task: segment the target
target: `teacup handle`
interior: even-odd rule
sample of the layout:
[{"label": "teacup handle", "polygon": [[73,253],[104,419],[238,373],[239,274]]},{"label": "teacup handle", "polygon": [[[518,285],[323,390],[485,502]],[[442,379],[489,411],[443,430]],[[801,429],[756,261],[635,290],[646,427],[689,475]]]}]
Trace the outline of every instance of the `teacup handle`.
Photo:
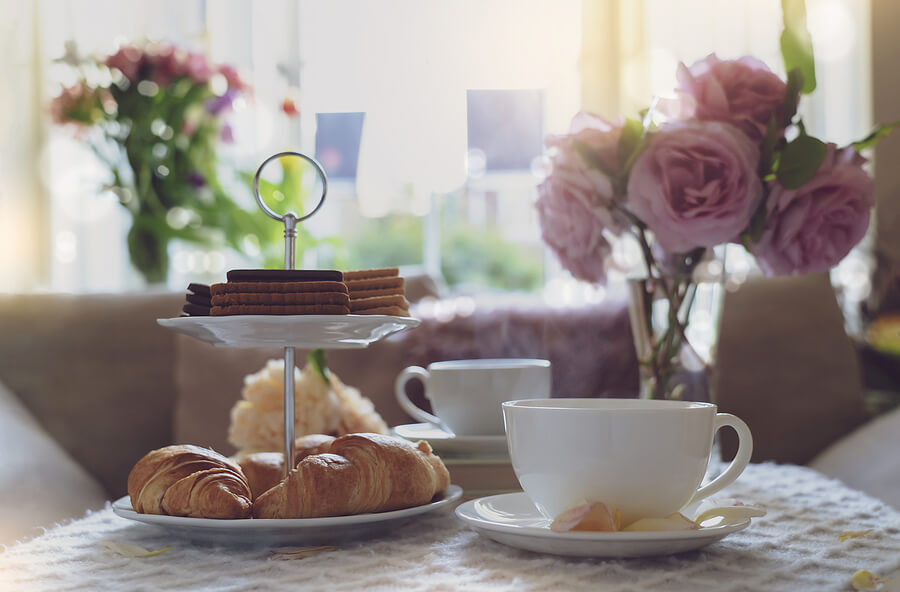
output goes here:
[{"label": "teacup handle", "polygon": [[395,382],[395,395],[398,402],[405,412],[412,417],[420,421],[427,422],[443,427],[443,422],[437,417],[423,410],[410,401],[406,393],[405,387],[407,382],[413,378],[419,378],[425,386],[427,398],[427,387],[430,374],[427,369],[417,366],[412,366],[403,370],[398,376]]},{"label": "teacup handle", "polygon": [[716,414],[714,434],[721,428],[727,426],[732,427],[738,435],[739,444],[737,453],[725,471],[708,484],[698,489],[688,504],[701,500],[719,491],[734,482],[743,471],[751,459],[753,446],[751,431],[744,421],[734,415],[725,413]]}]

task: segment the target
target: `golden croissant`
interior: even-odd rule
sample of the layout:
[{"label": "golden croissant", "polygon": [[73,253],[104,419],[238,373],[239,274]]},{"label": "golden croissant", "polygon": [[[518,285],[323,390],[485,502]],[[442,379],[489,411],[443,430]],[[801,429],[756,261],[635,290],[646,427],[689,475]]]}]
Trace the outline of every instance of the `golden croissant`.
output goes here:
[{"label": "golden croissant", "polygon": [[311,518],[387,511],[420,505],[428,502],[450,485],[449,473],[440,458],[433,454],[427,442],[411,443],[405,440],[377,434],[349,434],[335,439],[326,453],[310,455],[302,460],[287,478],[261,495],[253,504],[253,515],[257,518]]},{"label": "golden croissant", "polygon": [[134,511],[143,513],[210,518],[232,519],[247,518],[251,512],[251,494],[246,478],[237,464],[212,450],[190,445],[174,445],[154,450],[143,457],[132,469],[128,478],[128,491]]},{"label": "golden croissant", "polygon": [[[284,454],[280,452],[258,452],[249,454],[238,460],[240,466],[250,487],[253,499],[257,498],[263,493],[280,482],[284,477]],[[335,438],[331,436],[319,434],[309,434],[296,439],[296,453],[295,462],[298,463],[311,454],[317,454],[327,451]]]}]

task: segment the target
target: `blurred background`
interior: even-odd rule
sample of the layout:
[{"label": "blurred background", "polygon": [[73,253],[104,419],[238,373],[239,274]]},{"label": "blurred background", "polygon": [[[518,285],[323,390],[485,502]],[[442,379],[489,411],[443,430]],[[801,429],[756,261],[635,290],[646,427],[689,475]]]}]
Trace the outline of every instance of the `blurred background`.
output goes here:
[{"label": "blurred background", "polygon": [[[219,279],[228,267],[280,265],[281,230],[255,207],[248,180],[260,162],[273,151],[296,149],[317,157],[329,174],[328,204],[302,230],[299,255],[306,266],[354,268],[397,264],[427,272],[455,295],[527,295],[562,304],[597,302],[623,288],[615,273],[606,288],[579,284],[562,271],[542,244],[533,202],[542,170],[543,139],[549,134],[566,132],[571,116],[582,107],[611,119],[636,114],[653,97],[671,93],[678,62],[689,64],[713,50],[722,58],[752,54],[783,75],[778,43],[782,20],[780,0],[736,0],[725,6],[713,0],[597,0],[453,2],[395,0],[385,3],[334,1],[168,0],[124,4],[99,0],[2,0],[1,62],[6,82],[0,90],[2,128],[0,170],[0,291],[127,292],[158,282],[178,291],[190,281]],[[801,104],[810,132],[841,144],[864,136],[875,120],[888,121],[899,92],[877,68],[890,67],[890,40],[878,36],[879,22],[897,17],[898,8],[882,1],[808,0],[809,23],[816,54],[819,88]],[[130,57],[125,48],[160,60],[205,60],[197,81],[210,94],[199,103],[216,118],[202,141],[178,147],[201,135],[190,126],[192,94],[150,80],[127,91],[161,110],[140,122],[125,112],[77,112],[84,96],[122,82],[104,63]],[[850,313],[871,296],[877,266],[889,277],[899,247],[887,244],[897,207],[883,204],[896,181],[878,162],[879,222],[863,245],[831,274]],[[266,197],[301,210],[317,188],[279,192],[305,171],[277,171]],[[184,197],[175,204],[164,204],[165,226],[153,229],[142,204],[153,198],[141,185],[161,185]],[[738,246],[727,257],[733,283],[754,272],[753,262]],[[137,232],[153,233],[163,254],[128,252]],[[189,113],[179,130],[169,126],[175,109]],[[899,150],[892,137],[879,146],[879,157]],[[146,270],[164,256],[164,270]],[[188,159],[193,171],[171,164]]]}]

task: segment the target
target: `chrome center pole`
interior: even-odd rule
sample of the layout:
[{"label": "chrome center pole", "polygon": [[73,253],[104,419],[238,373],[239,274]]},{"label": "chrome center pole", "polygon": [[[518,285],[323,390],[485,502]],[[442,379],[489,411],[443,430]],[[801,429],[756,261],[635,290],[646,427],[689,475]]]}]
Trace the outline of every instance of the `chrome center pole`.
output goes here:
[{"label": "chrome center pole", "polygon": [[[295,364],[294,359],[295,347],[284,347],[284,452],[285,460],[284,473],[286,478],[294,468],[296,455],[295,430],[295,401],[294,370]],[[285,255],[284,259],[285,269],[295,269],[295,245],[297,233],[296,228],[297,217],[292,212],[288,212],[284,216]]]},{"label": "chrome center pole", "polygon": [[[258,206],[270,217],[284,223],[285,252],[284,267],[289,270],[295,269],[295,246],[297,234],[296,226],[298,222],[303,221],[313,216],[323,206],[327,192],[327,177],[323,168],[315,159],[298,152],[288,151],[274,154],[264,160],[255,174],[253,190]],[[265,166],[271,162],[286,157],[298,157],[310,163],[315,169],[322,182],[322,193],[318,203],[309,213],[299,217],[291,211],[281,215],[272,210],[264,201],[259,191],[260,177]],[[284,456],[285,460],[284,473],[287,477],[295,466],[296,451],[295,438],[294,359],[295,350],[293,346],[285,346],[284,351]]]}]

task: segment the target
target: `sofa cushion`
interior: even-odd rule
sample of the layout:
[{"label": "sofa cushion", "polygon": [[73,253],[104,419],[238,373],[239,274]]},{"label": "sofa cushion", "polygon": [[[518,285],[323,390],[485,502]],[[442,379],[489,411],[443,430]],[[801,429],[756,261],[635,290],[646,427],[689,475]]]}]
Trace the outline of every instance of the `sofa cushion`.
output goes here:
[{"label": "sofa cushion", "polygon": [[900,426],[900,407],[873,420],[830,446],[810,462],[809,466],[825,474],[839,479],[851,487],[864,491],[900,509]]},{"label": "sofa cushion", "polygon": [[44,431],[18,399],[0,382],[0,450],[3,454],[3,460],[0,464],[0,535],[0,545],[9,544],[19,539],[29,538],[40,533],[40,527],[48,527],[59,521],[84,515],[87,510],[100,508],[105,504],[106,494],[101,485],[77,463]]},{"label": "sofa cushion", "polygon": [[121,295],[103,294],[91,295],[32,294],[0,296],[0,377],[19,398],[47,432],[103,485],[112,498],[124,494],[126,487],[125,478],[133,465],[147,451],[170,443],[172,435],[172,412],[175,393],[171,373],[174,350],[174,333],[158,326],[156,318],[178,315],[184,294],[148,293]]},{"label": "sofa cushion", "polygon": [[[844,321],[827,274],[750,280],[736,291],[727,293],[724,300],[714,382],[719,409],[734,414],[746,421],[754,435],[753,462],[771,460],[804,465],[828,445],[851,431],[865,420],[860,369],[856,352],[844,329]],[[728,458],[736,449],[736,439],[729,429],[723,432],[723,447]]]}]

